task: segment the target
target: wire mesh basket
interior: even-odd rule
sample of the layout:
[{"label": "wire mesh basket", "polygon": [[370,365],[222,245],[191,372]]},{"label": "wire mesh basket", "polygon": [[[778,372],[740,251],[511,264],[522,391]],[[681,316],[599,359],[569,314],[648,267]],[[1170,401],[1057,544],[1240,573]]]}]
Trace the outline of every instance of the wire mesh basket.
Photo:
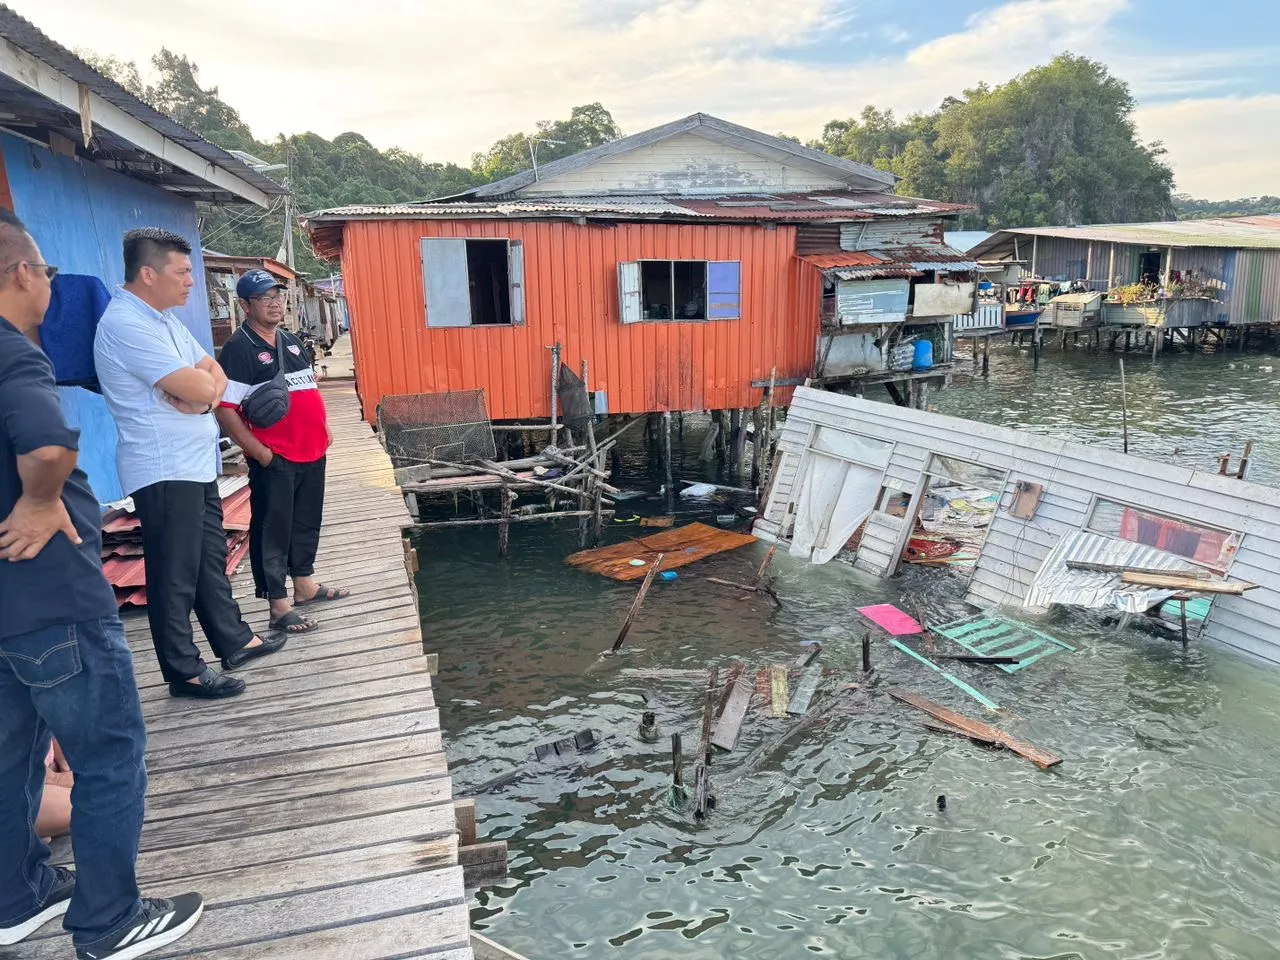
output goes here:
[{"label": "wire mesh basket", "polygon": [[496,448],[484,390],[479,390],[385,396],[378,407],[378,425],[387,451],[397,467],[410,466],[432,460],[466,462],[496,458]]}]

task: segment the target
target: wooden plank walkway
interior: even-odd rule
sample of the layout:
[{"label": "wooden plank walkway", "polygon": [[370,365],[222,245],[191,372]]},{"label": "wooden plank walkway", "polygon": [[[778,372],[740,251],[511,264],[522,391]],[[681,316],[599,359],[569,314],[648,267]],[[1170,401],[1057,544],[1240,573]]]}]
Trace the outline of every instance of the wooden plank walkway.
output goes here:
[{"label": "wooden plank walkway", "polygon": [[[352,588],[351,599],[314,608],[321,630],[291,639],[283,651],[237,672],[250,684],[246,695],[220,704],[173,700],[160,677],[144,615],[126,620],[148,729],[149,801],[138,867],[143,894],[165,896],[196,889],[206,897],[206,914],[191,934],[154,957],[380,960],[429,956],[435,960],[470,960],[469,923],[452,796],[412,581],[405,567],[401,528],[411,522],[386,455],[360,414],[350,383],[324,387],[335,441],[329,457],[327,499],[316,575],[326,583]],[[33,940],[0,951],[0,959],[41,960],[71,956],[70,945],[55,923]],[[265,629],[266,604],[255,599],[247,559],[232,587],[254,629]]]}]

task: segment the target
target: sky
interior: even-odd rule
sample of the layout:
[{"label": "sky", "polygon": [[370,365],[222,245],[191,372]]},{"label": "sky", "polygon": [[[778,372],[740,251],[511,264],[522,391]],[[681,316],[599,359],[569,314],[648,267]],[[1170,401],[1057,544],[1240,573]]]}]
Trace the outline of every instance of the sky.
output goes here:
[{"label": "sky", "polygon": [[856,115],[868,103],[903,114],[932,108],[980,81],[995,85],[1066,50],[1101,60],[1134,90],[1139,136],[1166,144],[1179,191],[1210,200],[1280,192],[1280,0],[831,0],[366,0],[353,6],[348,0],[168,0],[5,0],[62,45],[145,63],[162,46],[189,56],[201,69],[201,81],[238,109],[258,139],[311,131],[328,138],[354,130],[382,149],[398,145],[433,161],[466,163],[500,136],[568,115],[572,106],[599,100],[628,134],[699,111],[768,132],[815,138],[827,120]]}]

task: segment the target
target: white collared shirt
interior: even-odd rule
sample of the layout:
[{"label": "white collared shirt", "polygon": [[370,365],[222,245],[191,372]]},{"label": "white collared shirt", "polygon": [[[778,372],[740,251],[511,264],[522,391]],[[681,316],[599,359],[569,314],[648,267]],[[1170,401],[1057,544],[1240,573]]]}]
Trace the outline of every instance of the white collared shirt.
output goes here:
[{"label": "white collared shirt", "polygon": [[165,399],[155,384],[172,373],[195,365],[209,355],[189,331],[170,311],[159,312],[123,287],[118,287],[96,328],[94,352],[97,373],[102,392],[117,427],[117,467],[122,488],[127,496],[155,482],[174,480],[208,482],[216,479],[219,471],[217,444],[219,429],[213,414],[191,415],[178,412]]}]

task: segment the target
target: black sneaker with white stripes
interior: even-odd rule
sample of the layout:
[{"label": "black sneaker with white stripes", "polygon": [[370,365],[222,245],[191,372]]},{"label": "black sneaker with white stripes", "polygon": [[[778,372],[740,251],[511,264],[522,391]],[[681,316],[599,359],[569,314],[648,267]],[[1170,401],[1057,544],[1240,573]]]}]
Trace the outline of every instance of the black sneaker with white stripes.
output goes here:
[{"label": "black sneaker with white stripes", "polygon": [[195,926],[203,911],[203,899],[199,893],[188,893],[172,899],[143,899],[141,913],[131,926],[106,942],[101,942],[90,948],[77,948],[77,960],[131,960],[145,955],[174,942],[184,936]]},{"label": "black sneaker with white stripes", "polygon": [[66,913],[75,888],[75,875],[71,870],[60,867],[54,867],[57,878],[44,904],[37,908],[26,918],[12,922],[0,928],[0,945],[11,945],[21,942],[34,933],[45,924]]}]

